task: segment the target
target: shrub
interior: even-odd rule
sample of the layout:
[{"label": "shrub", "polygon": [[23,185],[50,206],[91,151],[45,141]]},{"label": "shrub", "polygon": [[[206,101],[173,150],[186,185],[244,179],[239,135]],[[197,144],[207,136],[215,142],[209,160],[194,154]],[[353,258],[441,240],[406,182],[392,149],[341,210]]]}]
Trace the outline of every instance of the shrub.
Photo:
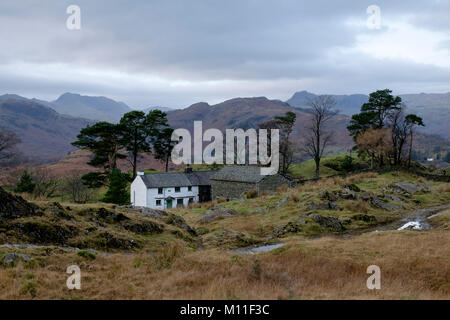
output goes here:
[{"label": "shrub", "polygon": [[28,283],[24,284],[20,290],[20,293],[24,295],[28,293],[30,294],[32,298],[35,298],[37,295],[37,290],[39,287],[36,283],[32,282],[26,282]]},{"label": "shrub", "polygon": [[202,235],[206,234],[210,232],[208,228],[204,226],[199,226],[201,227],[196,228],[196,232],[198,235]]},{"label": "shrub", "polygon": [[217,199],[216,202],[218,203],[222,203],[227,201],[227,199],[223,197],[221,197]]},{"label": "shrub", "polygon": [[31,280],[35,278],[35,275],[31,273],[29,273],[25,275],[24,278],[28,280]]},{"label": "shrub", "polygon": [[300,199],[299,198],[297,195],[298,194],[292,193],[290,195],[290,199],[294,202],[299,202]]},{"label": "shrub", "polygon": [[288,188],[287,184],[283,184],[283,185],[277,187],[276,190],[276,191],[280,193],[285,192],[289,189]]},{"label": "shrub", "polygon": [[353,191],[358,192],[360,191],[360,189],[357,185],[352,183],[352,184],[347,185],[348,188]]},{"label": "shrub", "polygon": [[96,259],[96,255],[94,253],[84,250],[82,250],[78,252],[77,255],[81,257],[85,258],[89,260],[94,260]]},{"label": "shrub", "polygon": [[253,189],[252,190],[248,190],[245,194],[245,197],[248,199],[252,199],[257,197],[258,195],[258,191]]},{"label": "shrub", "polygon": [[14,191],[14,192],[21,193],[32,193],[34,190],[36,186],[35,183],[33,183],[31,175],[29,174],[27,170],[24,170],[24,171]]}]

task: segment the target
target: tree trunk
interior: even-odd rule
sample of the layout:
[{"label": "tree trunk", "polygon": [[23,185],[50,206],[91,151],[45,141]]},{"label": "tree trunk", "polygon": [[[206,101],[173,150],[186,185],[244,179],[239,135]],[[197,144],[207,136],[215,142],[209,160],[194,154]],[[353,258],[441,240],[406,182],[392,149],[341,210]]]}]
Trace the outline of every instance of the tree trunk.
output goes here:
[{"label": "tree trunk", "polygon": [[411,128],[410,137],[410,144],[409,148],[408,163],[408,169],[411,165],[411,157],[412,153],[413,137],[413,132]]},{"label": "tree trunk", "polygon": [[165,172],[168,172],[168,165],[169,161],[169,157],[167,154],[165,164]]},{"label": "tree trunk", "polygon": [[133,153],[133,181],[136,178],[137,174],[137,153]]},{"label": "tree trunk", "polygon": [[320,158],[316,158],[315,161],[316,168],[315,169],[315,178],[318,179],[319,179],[320,175]]}]

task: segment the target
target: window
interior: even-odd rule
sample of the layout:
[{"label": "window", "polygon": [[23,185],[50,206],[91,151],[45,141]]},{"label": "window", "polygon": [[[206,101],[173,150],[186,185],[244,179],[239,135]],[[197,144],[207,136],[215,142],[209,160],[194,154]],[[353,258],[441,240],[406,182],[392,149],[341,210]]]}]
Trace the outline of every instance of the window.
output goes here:
[{"label": "window", "polygon": [[163,188],[158,188],[158,194],[162,194],[163,192]]},{"label": "window", "polygon": [[178,192],[176,193],[180,192],[180,187],[175,187],[175,192]]},{"label": "window", "polygon": [[194,199],[195,198],[190,197],[189,199],[189,203],[193,203]]},{"label": "window", "polygon": [[189,192],[192,191],[192,187],[190,186],[188,186],[188,190]]},{"label": "window", "polygon": [[156,200],[156,204],[157,206],[161,206],[161,200]]},{"label": "window", "polygon": [[177,199],[177,208],[179,206],[183,206],[183,199],[181,198],[179,199]]}]

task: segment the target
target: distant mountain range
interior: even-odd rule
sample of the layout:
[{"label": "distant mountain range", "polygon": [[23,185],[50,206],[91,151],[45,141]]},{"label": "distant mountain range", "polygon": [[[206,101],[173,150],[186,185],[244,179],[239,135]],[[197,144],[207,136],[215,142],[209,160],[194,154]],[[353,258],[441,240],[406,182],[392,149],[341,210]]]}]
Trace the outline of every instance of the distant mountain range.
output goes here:
[{"label": "distant mountain range", "polygon": [[165,107],[155,106],[153,107],[149,107],[141,110],[144,111],[145,113],[149,113],[147,112],[155,110],[157,109],[167,113],[176,110],[171,108]]},{"label": "distant mountain range", "polygon": [[[216,128],[222,130],[229,128],[255,128],[259,123],[274,119],[274,116],[283,115],[288,111],[296,112],[297,120],[293,132],[293,138],[296,142],[300,142],[304,136],[305,128],[309,125],[312,115],[304,110],[294,108],[287,103],[279,100],[270,100],[265,97],[254,97],[252,98],[237,98],[225,101],[221,103],[213,105],[203,102],[194,104],[187,108],[173,111],[168,114],[168,119],[171,126],[175,128],[186,128],[192,132],[194,120],[201,120],[203,125],[203,130],[210,128]],[[329,122],[328,127],[335,131],[334,138],[335,145],[328,150],[332,151],[347,151],[352,144],[352,140],[349,136],[346,127],[349,120],[348,116],[342,115],[338,115]]]},{"label": "distant mountain range", "polygon": [[[22,140],[20,148],[24,155],[40,161],[48,161],[62,158],[75,149],[71,144],[75,139],[81,128],[100,120],[115,122],[119,120],[123,114],[132,110],[127,104],[104,97],[93,97],[70,93],[66,93],[56,100],[51,102],[35,99],[28,99],[14,94],[0,95],[0,128],[5,128],[16,132]],[[294,93],[292,98],[285,102],[278,100],[271,100],[264,97],[242,98],[232,99],[213,105],[203,102],[194,104],[184,109],[172,109],[161,107],[148,107],[142,111],[160,109],[168,113],[168,120],[172,127],[192,129],[194,120],[202,120],[204,129],[213,128],[223,129],[230,128],[249,128],[256,127],[258,123],[269,120],[288,111],[294,111],[297,115],[297,121],[294,130],[294,138],[300,142],[312,116],[308,109],[308,101],[317,95],[306,91]],[[427,127],[422,131],[428,134],[435,134],[450,140],[450,93],[447,94],[414,94],[401,96],[409,111],[421,115]],[[359,112],[361,105],[368,100],[368,95],[334,95],[340,114],[332,120],[329,125],[335,132],[334,136],[335,144],[331,151],[340,151],[347,150],[353,144],[346,129],[349,121],[349,115]],[[422,141],[424,145],[436,141],[440,146],[446,141],[436,136],[435,138]]]},{"label": "distant mountain range", "polygon": [[9,130],[14,132],[19,136],[22,141],[18,147],[19,151],[28,158],[38,161],[48,161],[60,159],[75,149],[70,143],[73,142],[80,130],[90,124],[94,123],[94,121],[60,114],[41,103],[21,97],[10,95],[8,96],[0,96],[0,128]]},{"label": "distant mountain range", "polygon": [[[435,134],[450,140],[450,93],[438,94],[428,94],[422,93],[420,94],[410,94],[400,95],[402,101],[406,106],[407,112],[416,114],[422,117],[426,126],[423,131],[429,134]],[[336,107],[340,112],[349,116],[360,112],[361,105],[368,101],[369,95],[357,94],[351,95],[332,95],[336,102]],[[305,91],[301,91],[296,93],[286,102],[294,107],[302,109],[309,109],[308,102],[318,95]]]}]

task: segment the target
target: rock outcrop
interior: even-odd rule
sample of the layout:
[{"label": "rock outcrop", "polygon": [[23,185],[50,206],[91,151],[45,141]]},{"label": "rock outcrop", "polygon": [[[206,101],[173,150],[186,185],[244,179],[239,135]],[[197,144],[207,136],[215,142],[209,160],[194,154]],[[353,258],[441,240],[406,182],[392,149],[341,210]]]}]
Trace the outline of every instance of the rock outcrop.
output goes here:
[{"label": "rock outcrop", "polygon": [[232,209],[224,208],[214,208],[212,209],[207,211],[205,215],[204,215],[199,219],[199,223],[204,224],[209,223],[215,220],[227,217],[230,217],[239,215],[239,213]]},{"label": "rock outcrop", "polygon": [[341,222],[338,218],[331,216],[324,216],[317,214],[311,214],[307,216],[324,228],[336,231],[344,231],[345,229]]},{"label": "rock outcrop", "polygon": [[39,207],[35,205],[28,202],[21,197],[10,194],[0,187],[0,219],[12,219],[29,216],[41,215],[43,214]]}]

